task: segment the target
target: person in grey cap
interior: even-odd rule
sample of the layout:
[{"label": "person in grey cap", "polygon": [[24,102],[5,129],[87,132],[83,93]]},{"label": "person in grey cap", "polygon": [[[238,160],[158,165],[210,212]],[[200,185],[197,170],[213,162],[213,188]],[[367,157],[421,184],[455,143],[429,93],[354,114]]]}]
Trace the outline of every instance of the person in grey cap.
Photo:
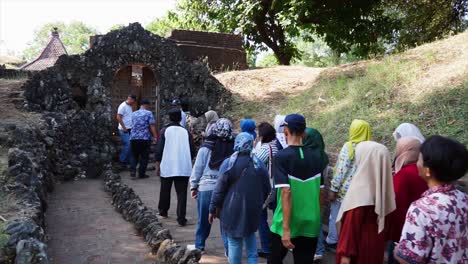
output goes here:
[{"label": "person in grey cap", "polygon": [[131,151],[130,140],[130,136],[132,125],[132,118],[133,106],[136,102],[137,97],[134,95],[129,95],[126,100],[119,105],[117,112],[118,130],[120,138],[121,138],[122,146],[121,152],[119,158],[121,165],[126,166],[131,164],[133,157]]},{"label": "person in grey cap", "polygon": [[179,99],[173,99],[171,103],[171,106],[175,109],[179,109],[181,112],[181,118],[180,125],[185,128],[186,128],[187,115],[186,114],[183,110],[181,104],[181,100]]},{"label": "person in grey cap", "polygon": [[131,172],[130,176],[135,179],[136,175],[136,168],[138,162],[139,164],[139,178],[147,178],[146,171],[148,165],[150,145],[152,140],[156,143],[157,137],[156,129],[155,124],[155,119],[151,111],[149,111],[150,103],[147,99],[142,99],[140,103],[141,105],[140,109],[132,113],[132,127],[130,139],[133,156],[132,162],[130,166],[130,170]]}]

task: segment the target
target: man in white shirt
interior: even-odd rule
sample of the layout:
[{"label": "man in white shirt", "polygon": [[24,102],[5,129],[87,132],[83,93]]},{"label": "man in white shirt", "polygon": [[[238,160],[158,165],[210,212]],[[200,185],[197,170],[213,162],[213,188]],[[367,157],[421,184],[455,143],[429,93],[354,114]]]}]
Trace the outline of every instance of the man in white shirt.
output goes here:
[{"label": "man in white shirt", "polygon": [[181,117],[181,111],[177,109],[172,109],[168,111],[169,118],[171,123],[161,130],[160,137],[157,144],[156,151],[156,162],[157,172],[160,177],[161,185],[158,209],[160,217],[167,217],[170,205],[172,184],[174,183],[177,195],[177,220],[180,226],[185,226],[187,222],[186,217],[186,207],[188,182],[192,169],[192,160],[195,155],[195,150],[190,133],[180,125]]},{"label": "man in white shirt", "polygon": [[126,101],[123,102],[119,105],[117,113],[117,119],[119,124],[118,126],[118,130],[122,143],[122,147],[119,159],[122,164],[126,166],[131,164],[133,156],[131,152],[130,141],[130,133],[132,126],[132,115],[133,111],[132,107],[136,102],[137,97],[134,95],[129,95]]},{"label": "man in white shirt", "polygon": [[179,99],[173,99],[171,103],[171,106],[175,109],[179,109],[181,112],[181,118],[180,125],[185,128],[186,128],[187,115],[186,114],[183,110],[181,104],[181,100]]}]

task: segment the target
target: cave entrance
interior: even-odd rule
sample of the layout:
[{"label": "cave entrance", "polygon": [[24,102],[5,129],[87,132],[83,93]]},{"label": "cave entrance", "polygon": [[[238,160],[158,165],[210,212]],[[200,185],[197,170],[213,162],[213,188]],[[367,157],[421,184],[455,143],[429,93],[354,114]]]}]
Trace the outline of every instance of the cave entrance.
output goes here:
[{"label": "cave entrance", "polygon": [[114,76],[111,95],[112,97],[112,123],[114,135],[117,135],[118,123],[116,118],[118,106],[127,99],[128,95],[133,94],[137,96],[137,104],[133,106],[133,111],[140,109],[140,103],[142,98],[148,99],[151,103],[151,111],[155,117],[157,122],[156,127],[159,128],[159,104],[160,106],[158,83],[152,70],[147,66],[143,64],[133,64],[122,67],[116,71]]}]

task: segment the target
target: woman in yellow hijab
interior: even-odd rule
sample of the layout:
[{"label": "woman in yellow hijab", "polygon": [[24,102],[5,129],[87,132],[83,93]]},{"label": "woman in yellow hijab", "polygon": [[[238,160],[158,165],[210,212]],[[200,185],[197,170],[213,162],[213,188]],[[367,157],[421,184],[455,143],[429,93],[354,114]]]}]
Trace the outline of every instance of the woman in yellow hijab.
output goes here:
[{"label": "woman in yellow hijab", "polygon": [[351,123],[349,134],[349,140],[346,144],[346,145],[348,149],[350,159],[353,160],[354,158],[354,149],[353,144],[357,145],[359,143],[363,141],[369,141],[371,138],[371,128],[369,124],[365,121],[356,119]]},{"label": "woman in yellow hijab", "polygon": [[355,119],[351,124],[349,132],[349,141],[346,142],[340,152],[335,168],[334,175],[331,181],[330,188],[330,195],[329,200],[331,201],[329,223],[329,233],[326,242],[330,247],[334,247],[338,241],[338,236],[335,224],[337,215],[341,206],[341,204],[349,187],[353,175],[356,170],[355,157],[355,147],[361,142],[371,140],[371,126],[365,121]]}]

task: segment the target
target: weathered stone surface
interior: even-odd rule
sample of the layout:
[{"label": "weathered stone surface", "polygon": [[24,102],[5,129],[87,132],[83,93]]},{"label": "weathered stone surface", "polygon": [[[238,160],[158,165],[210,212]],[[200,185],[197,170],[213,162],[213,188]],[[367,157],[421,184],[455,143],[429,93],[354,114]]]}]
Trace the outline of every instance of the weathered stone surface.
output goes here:
[{"label": "weathered stone surface", "polygon": [[[16,122],[3,123],[0,119],[0,145],[10,148],[8,155],[9,160],[7,173],[3,188],[8,192],[14,193],[20,208],[18,215],[19,219],[11,221],[7,224],[7,233],[11,236],[5,251],[10,260],[27,261],[34,263],[47,263],[44,231],[44,213],[47,208],[46,200],[47,192],[52,191],[55,182],[63,180],[74,180],[84,177],[97,177],[104,175],[107,190],[112,194],[112,201],[117,211],[121,213],[125,219],[133,223],[156,253],[161,250],[160,246],[165,239],[171,239],[170,232],[161,226],[155,213],[146,207],[132,189],[120,182],[120,177],[111,172],[111,158],[116,149],[112,142],[111,107],[112,84],[115,71],[124,66],[132,64],[144,64],[156,74],[160,93],[161,112],[168,111],[170,99],[178,96],[186,103],[192,115],[199,116],[209,109],[213,109],[223,113],[229,106],[231,95],[209,72],[202,63],[189,63],[183,60],[176,45],[171,41],[152,34],[136,23],[104,35],[96,46],[82,55],[66,56],[60,57],[55,66],[35,74],[23,85],[25,101],[21,109],[36,113],[27,113],[29,119]],[[164,259],[172,259],[170,263],[198,263],[196,252],[188,253],[173,244],[164,255]]]},{"label": "weathered stone surface", "polygon": [[121,213],[125,219],[133,223],[138,231],[142,234],[145,240],[152,249],[157,254],[157,263],[198,263],[201,257],[201,252],[196,249],[190,250],[183,246],[179,246],[172,242],[172,237],[169,230],[164,228],[158,219],[156,212],[145,207],[137,194],[128,186],[122,183],[120,176],[113,173],[109,170],[104,173],[105,186],[107,191],[111,193],[113,204],[117,211]]},{"label": "weathered stone surface", "polygon": [[100,37],[96,45],[82,55],[66,56],[61,56],[55,66],[37,74],[26,84],[25,96],[28,100],[27,105],[28,109],[61,112],[76,108],[81,108],[98,113],[97,118],[108,119],[100,125],[110,124],[110,117],[108,111],[104,111],[110,107],[111,88],[115,72],[121,67],[133,64],[145,64],[156,74],[161,98],[160,102],[162,113],[169,109],[170,100],[176,97],[181,98],[193,115],[198,116],[211,109],[223,112],[229,107],[231,95],[209,72],[206,66],[199,62],[190,63],[184,60],[177,46],[174,41],[159,37],[143,29],[140,24],[134,23],[120,30],[114,30],[105,35]]},{"label": "weathered stone surface", "polygon": [[15,264],[49,264],[50,262],[47,255],[47,246],[39,240],[32,238],[27,239],[19,241],[16,250],[16,257]]}]

